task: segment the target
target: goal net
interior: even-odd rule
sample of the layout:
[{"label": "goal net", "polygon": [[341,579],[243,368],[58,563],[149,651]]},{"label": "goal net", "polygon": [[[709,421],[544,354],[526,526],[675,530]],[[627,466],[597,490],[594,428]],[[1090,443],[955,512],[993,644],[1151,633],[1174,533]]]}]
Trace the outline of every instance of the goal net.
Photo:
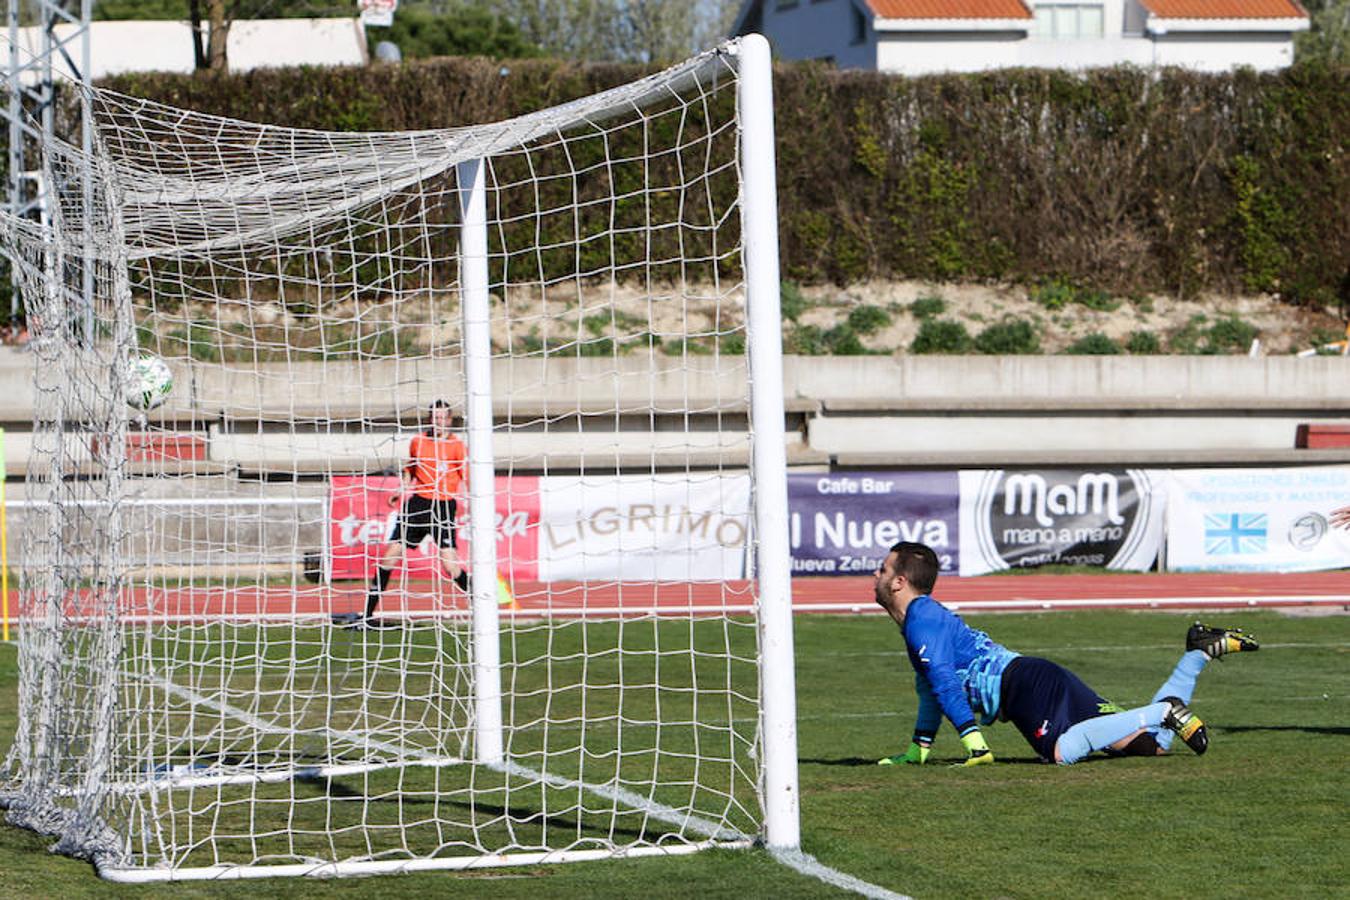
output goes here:
[{"label": "goal net", "polygon": [[[797,823],[771,113],[767,44],[751,37],[624,87],[496,124],[414,133],[325,133],[222,119],[85,87],[95,137],[89,154],[59,140],[43,148],[44,179],[52,188],[43,222],[4,218],[4,234],[34,334],[33,430],[24,488],[11,516],[21,534],[19,726],[0,776],[9,821],[57,836],[56,850],[93,860],[103,876],[123,880],[357,874],[688,852],[710,846],[795,845]],[[415,435],[448,441],[431,423],[442,400],[464,450],[461,485],[437,482],[456,510],[456,528],[416,529],[405,470]],[[174,384],[162,406],[142,412],[126,403],[128,371],[145,354],[168,362]]]}]

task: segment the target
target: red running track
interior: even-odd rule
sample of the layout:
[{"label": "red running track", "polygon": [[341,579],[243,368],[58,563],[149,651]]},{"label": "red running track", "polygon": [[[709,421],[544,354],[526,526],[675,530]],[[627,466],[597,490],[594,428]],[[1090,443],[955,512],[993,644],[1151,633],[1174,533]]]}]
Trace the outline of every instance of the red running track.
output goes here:
[{"label": "red running track", "polygon": [[[1311,606],[1350,608],[1350,572],[1325,572],[1298,574],[1139,574],[987,576],[976,578],[943,577],[934,594],[953,609],[973,611],[1003,611],[1082,608],[1163,609]],[[515,583],[516,607],[502,613],[533,618],[542,614],[565,616],[701,615],[750,612],[753,598],[747,581],[716,583]],[[365,586],[351,583],[345,586],[191,587],[138,591],[125,596],[120,616],[127,621],[251,621],[325,616],[363,610]],[[807,577],[793,579],[793,605],[796,612],[876,612],[870,576],[850,577]],[[393,584],[380,604],[380,615],[391,618],[465,616],[468,598],[454,587],[438,590],[430,582],[413,582],[405,588]],[[95,612],[71,609],[72,617]]]}]

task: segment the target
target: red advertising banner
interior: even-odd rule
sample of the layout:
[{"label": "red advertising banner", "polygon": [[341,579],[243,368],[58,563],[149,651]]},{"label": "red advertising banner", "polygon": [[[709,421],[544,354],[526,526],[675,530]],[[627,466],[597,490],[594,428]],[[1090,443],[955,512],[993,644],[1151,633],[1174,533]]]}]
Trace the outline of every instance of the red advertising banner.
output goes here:
[{"label": "red advertising banner", "polygon": [[[402,504],[403,492],[398,476],[336,476],[331,479],[328,512],[328,575],[331,580],[369,579],[386,547]],[[530,476],[504,477],[496,478],[496,515],[498,569],[502,575],[529,580],[538,579],[539,478]],[[435,545],[428,539],[420,547],[410,548],[405,558],[407,576],[414,578],[432,578],[439,564]],[[457,523],[459,556],[466,562],[470,558],[465,500],[461,502]]]}]

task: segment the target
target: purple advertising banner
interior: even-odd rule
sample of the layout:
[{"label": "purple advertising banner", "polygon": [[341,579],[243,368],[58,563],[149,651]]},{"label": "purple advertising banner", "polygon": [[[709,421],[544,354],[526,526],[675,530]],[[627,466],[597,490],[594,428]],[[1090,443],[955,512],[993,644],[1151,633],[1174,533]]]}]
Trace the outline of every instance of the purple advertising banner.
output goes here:
[{"label": "purple advertising banner", "polygon": [[857,575],[873,573],[893,543],[904,540],[923,542],[936,550],[944,572],[956,573],[960,566],[958,539],[959,483],[957,472],[904,472],[870,471],[788,475],[792,571],[794,575]]}]

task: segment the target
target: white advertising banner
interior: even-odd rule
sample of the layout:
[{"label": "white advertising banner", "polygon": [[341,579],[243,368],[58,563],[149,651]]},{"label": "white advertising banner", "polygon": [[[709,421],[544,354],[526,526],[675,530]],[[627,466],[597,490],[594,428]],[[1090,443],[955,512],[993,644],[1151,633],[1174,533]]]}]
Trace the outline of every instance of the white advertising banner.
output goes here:
[{"label": "white advertising banner", "polygon": [[696,473],[687,475],[583,476],[548,476],[540,479],[539,578],[543,581],[717,581],[747,577],[750,521],[750,480],[748,474]]},{"label": "white advertising banner", "polygon": [[391,27],[396,9],[398,0],[358,0],[358,6],[362,23],[367,27]]},{"label": "white advertising banner", "polygon": [[1169,570],[1274,571],[1316,571],[1350,566],[1350,534],[1330,528],[1327,518],[1332,509],[1350,504],[1350,466],[1271,469],[1176,470],[1170,473],[1168,485],[1166,566]]}]

